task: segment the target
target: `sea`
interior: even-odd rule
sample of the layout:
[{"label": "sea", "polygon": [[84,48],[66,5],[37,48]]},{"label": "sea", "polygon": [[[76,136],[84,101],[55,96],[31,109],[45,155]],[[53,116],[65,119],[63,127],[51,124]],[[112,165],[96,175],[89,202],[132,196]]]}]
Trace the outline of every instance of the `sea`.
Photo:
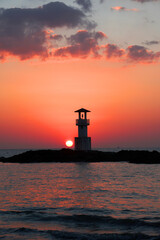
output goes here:
[{"label": "sea", "polygon": [[[0,239],[15,240],[47,240],[51,239],[58,240],[137,240],[160,240],[160,164],[133,164],[125,162],[109,162],[85,163],[81,162],[77,163],[35,163],[31,164],[5,163],[0,163]],[[0,150],[1,156],[10,156],[25,151],[18,151],[4,150]]]}]

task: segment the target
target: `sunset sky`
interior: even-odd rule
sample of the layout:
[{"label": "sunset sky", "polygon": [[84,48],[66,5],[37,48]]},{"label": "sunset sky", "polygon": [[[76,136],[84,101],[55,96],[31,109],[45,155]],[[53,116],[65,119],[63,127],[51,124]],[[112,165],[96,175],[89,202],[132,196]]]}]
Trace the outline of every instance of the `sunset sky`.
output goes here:
[{"label": "sunset sky", "polygon": [[89,135],[92,139],[92,148],[149,148],[160,147],[160,0],[67,0],[63,1],[35,0],[0,0],[0,127],[0,148],[61,148],[65,146],[65,141],[69,139],[73,140],[78,131],[75,122],[77,115],[74,111],[82,107],[90,110],[88,117],[91,122],[89,129]]}]

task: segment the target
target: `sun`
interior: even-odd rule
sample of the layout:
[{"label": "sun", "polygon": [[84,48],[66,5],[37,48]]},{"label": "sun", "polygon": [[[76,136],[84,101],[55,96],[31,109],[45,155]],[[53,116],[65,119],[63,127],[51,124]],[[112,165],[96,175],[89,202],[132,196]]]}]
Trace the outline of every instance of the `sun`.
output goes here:
[{"label": "sun", "polygon": [[67,148],[68,146],[69,148],[73,146],[73,141],[69,140],[67,140],[65,144],[66,144]]}]

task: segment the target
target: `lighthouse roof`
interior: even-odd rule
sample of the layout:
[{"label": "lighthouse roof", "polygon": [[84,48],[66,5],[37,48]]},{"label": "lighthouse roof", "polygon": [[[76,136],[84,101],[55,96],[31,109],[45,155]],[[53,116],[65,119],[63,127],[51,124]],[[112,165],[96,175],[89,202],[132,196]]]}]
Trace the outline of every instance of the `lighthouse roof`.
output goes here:
[{"label": "lighthouse roof", "polygon": [[81,109],[74,111],[77,112],[90,112],[92,111],[82,108]]}]

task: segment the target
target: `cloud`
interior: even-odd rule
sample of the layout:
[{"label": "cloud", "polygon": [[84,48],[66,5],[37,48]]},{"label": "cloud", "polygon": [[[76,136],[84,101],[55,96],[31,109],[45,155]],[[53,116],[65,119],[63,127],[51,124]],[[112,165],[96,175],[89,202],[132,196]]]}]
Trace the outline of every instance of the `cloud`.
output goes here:
[{"label": "cloud", "polygon": [[133,45],[129,46],[125,49],[121,49],[115,44],[108,44],[103,47],[104,48],[104,52],[103,53],[107,60],[111,59],[118,59],[121,61],[131,63],[151,63],[158,62],[160,59],[160,52],[154,52],[142,46],[137,45]]},{"label": "cloud", "polygon": [[156,53],[142,46],[136,45],[130,45],[132,46],[128,46],[127,50],[126,48],[127,55],[127,59],[131,61],[140,62],[154,62],[158,60],[159,60],[160,56],[160,52],[156,52]]},{"label": "cloud", "polygon": [[63,36],[59,34],[52,34],[54,35],[50,35],[50,39],[51,39],[59,41],[63,39]]},{"label": "cloud", "polygon": [[104,46],[104,53],[107,59],[114,57],[114,58],[117,57],[115,58],[119,57],[119,58],[123,56],[125,52],[125,51],[124,49],[120,49],[117,45],[113,44],[108,44]]},{"label": "cloud", "polygon": [[101,32],[92,32],[92,33],[85,30],[79,30],[76,34],[72,35],[68,38],[67,37],[68,46],[63,47],[56,49],[55,48],[54,54],[53,52],[54,57],[66,58],[70,57],[77,58],[86,58],[90,56],[96,58],[105,57],[108,62],[110,59],[123,62],[132,63],[151,63],[158,62],[160,58],[160,52],[154,52],[142,46],[137,45],[133,45],[129,46],[125,49],[120,48],[118,45],[109,43],[105,45],[101,45],[100,46],[99,41],[107,38],[105,34]]},{"label": "cloud", "polygon": [[98,41],[103,39],[107,37],[103,32],[89,32],[86,30],[79,30],[76,34],[72,35],[68,38],[67,37],[67,41],[69,45],[65,47],[61,47],[61,48],[55,50],[54,55],[54,56],[59,57],[66,57],[70,56],[75,57],[85,58],[92,54],[93,57],[97,57],[101,56],[99,54],[100,46],[98,45]]},{"label": "cloud", "polygon": [[147,41],[142,44],[149,45],[156,45],[160,43],[160,41],[156,41],[155,40],[151,41]]},{"label": "cloud", "polygon": [[[14,55],[18,56],[22,59],[30,58],[37,55],[43,58],[48,56],[47,42],[48,44],[48,35],[45,30],[47,28],[51,28],[66,27],[71,28],[81,26],[89,27],[93,27],[95,23],[88,21],[84,13],[80,10],[66,5],[66,4],[59,2],[53,2],[42,6],[43,7],[36,8],[20,9],[22,8],[0,9],[0,52],[1,58],[10,55]],[[61,36],[53,36],[52,40],[53,39],[57,40]]]},{"label": "cloud", "polygon": [[13,24],[30,23],[37,23],[38,25],[50,27],[64,27],[62,26],[70,27],[74,27],[80,24],[83,24],[85,15],[84,16],[83,12],[78,9],[73,8],[68,6],[63,3],[59,2],[52,2],[38,8],[30,9],[13,8],[9,9],[3,9],[1,14],[0,19],[1,20],[13,25]]},{"label": "cloud", "polygon": [[[119,48],[119,46],[111,43],[104,45],[101,43],[108,37],[102,32],[89,29],[89,27],[94,26],[94,24],[88,20],[84,12],[76,8],[73,8],[61,2],[52,2],[37,8],[32,8],[24,9],[18,8],[4,9],[0,9],[0,60],[4,61],[7,56],[16,56],[23,60],[32,58],[37,56],[43,59],[58,57],[58,58],[69,57],[83,58],[92,57],[96,58],[101,57],[105,57],[107,60],[115,58],[121,60],[129,62],[145,62],[149,63],[159,61],[160,57],[160,52],[153,52],[142,46],[136,45],[129,46],[126,50]],[[68,37],[64,36],[61,34],[55,34],[54,29],[63,27],[72,28],[84,27],[88,30],[80,30]],[[146,41],[145,44],[148,45],[158,44],[158,41]],[[64,47],[60,47],[63,43]]]},{"label": "cloud", "polygon": [[158,0],[131,0],[134,1],[142,3],[151,2],[160,1]]},{"label": "cloud", "polygon": [[121,6],[114,6],[116,7],[111,7],[111,10],[120,11],[139,11],[139,10],[135,8],[131,9],[126,8]]},{"label": "cloud", "polygon": [[76,3],[81,6],[83,10],[87,12],[87,11],[91,11],[92,5],[91,1],[89,0],[75,0]]}]

